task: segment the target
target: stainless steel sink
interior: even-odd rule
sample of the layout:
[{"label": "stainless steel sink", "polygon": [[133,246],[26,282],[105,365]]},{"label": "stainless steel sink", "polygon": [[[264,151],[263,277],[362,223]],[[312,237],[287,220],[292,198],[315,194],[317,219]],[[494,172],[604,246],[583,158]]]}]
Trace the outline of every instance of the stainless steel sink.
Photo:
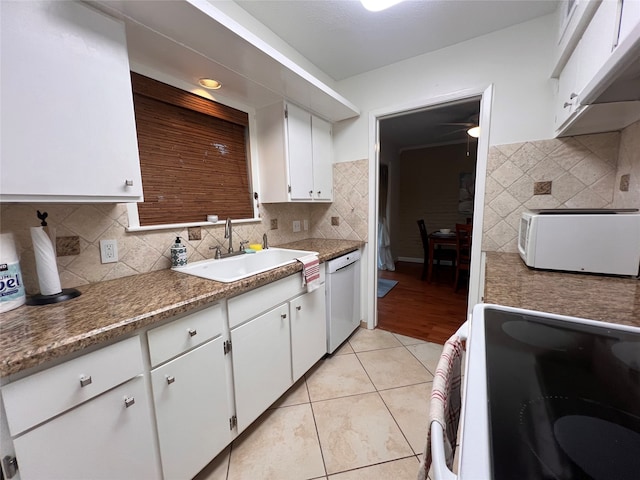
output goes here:
[{"label": "stainless steel sink", "polygon": [[173,270],[195,276],[226,283],[233,282],[295,262],[297,258],[312,254],[318,254],[318,252],[277,248],[271,248],[257,252],[220,259],[211,259],[195,262],[182,267],[173,267]]}]

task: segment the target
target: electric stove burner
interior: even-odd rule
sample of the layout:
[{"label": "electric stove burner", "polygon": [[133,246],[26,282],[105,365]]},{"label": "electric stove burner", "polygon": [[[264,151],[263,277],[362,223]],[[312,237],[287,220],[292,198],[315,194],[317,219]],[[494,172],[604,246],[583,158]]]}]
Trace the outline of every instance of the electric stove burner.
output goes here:
[{"label": "electric stove burner", "polygon": [[508,321],[502,324],[502,330],[509,336],[518,341],[530,346],[559,351],[565,351],[576,344],[575,334],[550,326],[542,324],[523,321]]},{"label": "electric stove burner", "polygon": [[640,336],[636,333],[585,323],[575,323],[534,315],[487,309],[484,315],[492,472],[494,480],[618,480],[637,479],[640,469]]}]

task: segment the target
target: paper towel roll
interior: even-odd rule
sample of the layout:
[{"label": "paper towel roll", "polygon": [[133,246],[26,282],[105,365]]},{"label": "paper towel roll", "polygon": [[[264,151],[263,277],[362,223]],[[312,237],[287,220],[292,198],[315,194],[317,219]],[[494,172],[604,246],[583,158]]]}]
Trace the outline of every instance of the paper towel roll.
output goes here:
[{"label": "paper towel roll", "polygon": [[41,295],[54,295],[62,292],[56,260],[55,251],[49,237],[42,227],[31,227],[31,234],[35,256],[37,273],[40,290]]}]

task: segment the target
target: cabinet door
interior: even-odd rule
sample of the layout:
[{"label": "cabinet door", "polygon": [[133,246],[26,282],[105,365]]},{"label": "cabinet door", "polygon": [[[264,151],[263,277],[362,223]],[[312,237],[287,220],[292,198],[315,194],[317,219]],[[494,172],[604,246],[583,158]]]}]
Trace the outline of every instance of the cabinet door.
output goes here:
[{"label": "cabinet door", "polygon": [[[160,478],[155,451],[148,397],[146,393],[144,378],[140,375],[120,386],[95,398],[15,439],[14,444],[21,480],[60,479],[143,479]],[[127,407],[124,399],[136,402]]]},{"label": "cabinet door", "polygon": [[1,118],[2,125],[0,159],[2,174],[0,182],[1,200],[9,201],[134,201],[143,198],[124,24],[78,2],[1,2],[2,61]]},{"label": "cabinet door", "polygon": [[584,33],[580,41],[578,54],[579,58],[576,78],[575,91],[583,96],[583,90],[592,79],[594,78],[611,54],[616,42],[618,3],[610,0],[601,2],[599,7]]},{"label": "cabinet door", "polygon": [[287,137],[289,168],[289,178],[291,190],[291,200],[311,200],[313,197],[313,182],[312,159],[313,153],[311,135],[311,114],[291,104],[287,104]]},{"label": "cabinet door", "polygon": [[225,359],[223,351],[223,337],[219,337],[172,361],[152,371],[151,375],[163,473],[166,479],[192,478],[218,454],[231,440],[231,433],[229,421],[231,414],[228,398],[228,385],[225,370]]},{"label": "cabinet door", "polygon": [[332,201],[333,171],[332,142],[331,131],[332,127],[330,123],[323,120],[313,115],[312,122],[313,169],[313,182],[314,190],[313,199]]},{"label": "cabinet door", "polygon": [[636,0],[622,0],[622,8],[618,40],[618,44],[625,42],[634,28],[640,25],[640,1]]},{"label": "cabinet door", "polygon": [[326,342],[325,289],[323,284],[320,288],[296,298],[290,302],[291,322],[292,364],[293,380],[295,382],[315,364],[326,352]]},{"label": "cabinet door", "polygon": [[238,434],[250,424],[292,385],[291,366],[290,331],[288,313],[288,304],[284,304],[236,328],[231,331],[232,347],[232,357]]},{"label": "cabinet door", "polygon": [[556,128],[561,127],[574,111],[578,93],[575,88],[577,71],[578,55],[579,44],[576,49],[568,60],[559,77],[558,84],[558,94],[556,102]]}]

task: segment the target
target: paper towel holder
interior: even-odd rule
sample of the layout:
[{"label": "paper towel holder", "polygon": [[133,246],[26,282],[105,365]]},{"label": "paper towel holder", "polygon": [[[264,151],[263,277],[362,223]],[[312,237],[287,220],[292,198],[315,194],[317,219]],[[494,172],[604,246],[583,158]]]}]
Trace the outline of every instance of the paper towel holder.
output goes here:
[{"label": "paper towel holder", "polygon": [[[31,306],[44,305],[58,303],[75,298],[82,294],[79,290],[72,288],[66,288],[57,293],[49,295],[38,294],[26,296],[26,304]],[[46,230],[47,225],[46,218],[48,217],[48,213],[37,210],[37,217],[41,222],[41,226]]]},{"label": "paper towel holder", "polygon": [[75,298],[81,295],[81,293],[79,290],[72,288],[65,288],[59,293],[51,295],[46,295],[38,294],[27,296],[26,304],[31,306],[44,305],[58,303]]}]

